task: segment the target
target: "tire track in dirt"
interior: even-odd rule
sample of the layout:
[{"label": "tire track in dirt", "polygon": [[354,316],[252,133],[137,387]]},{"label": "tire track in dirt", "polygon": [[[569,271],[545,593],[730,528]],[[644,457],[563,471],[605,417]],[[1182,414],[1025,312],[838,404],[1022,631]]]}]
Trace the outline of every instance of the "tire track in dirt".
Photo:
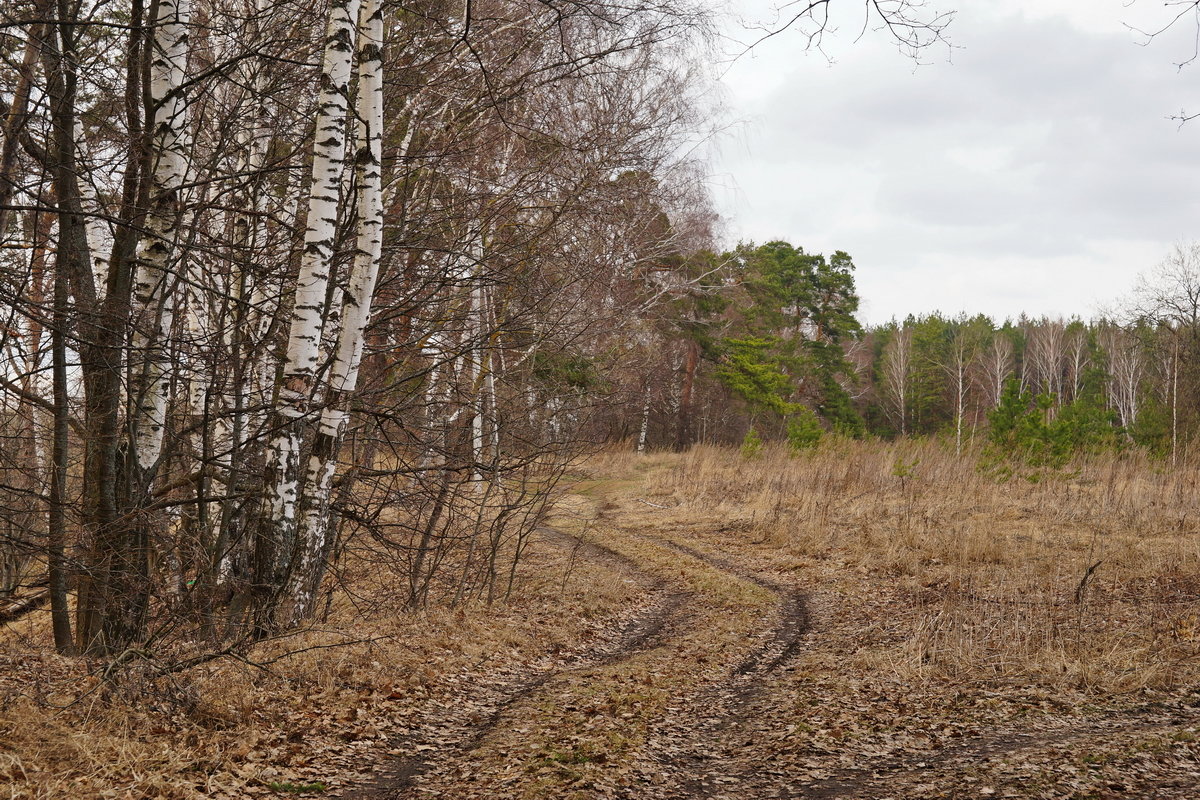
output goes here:
[{"label": "tire track in dirt", "polygon": [[691,715],[683,731],[663,731],[663,738],[685,738],[683,748],[662,743],[648,747],[650,760],[675,773],[670,778],[674,785],[655,787],[652,794],[644,787],[638,797],[711,799],[721,789],[734,789],[740,781],[739,770],[731,770],[741,748],[752,749],[753,741],[747,741],[743,729],[753,720],[771,710],[755,708],[767,695],[766,679],[783,667],[799,652],[812,626],[806,595],[797,588],[785,586],[723,558],[662,537],[639,533],[642,537],[705,563],[718,570],[766,589],[779,597],[778,618],[764,640],[731,669],[726,680],[699,694],[694,703],[699,713]]},{"label": "tire track in dirt", "polygon": [[449,717],[426,721],[422,731],[392,741],[392,750],[406,750],[410,754],[390,759],[376,778],[367,786],[346,792],[343,796],[349,800],[380,800],[403,797],[438,762],[464,756],[479,747],[504,718],[507,712],[561,676],[579,671],[618,663],[657,646],[671,638],[674,630],[683,626],[687,605],[694,596],[692,592],[680,589],[644,569],[633,559],[607,547],[552,528],[542,527],[537,530],[544,540],[556,545],[568,547],[588,561],[627,575],[654,598],[630,617],[610,643],[593,648],[571,661],[528,675],[517,677],[492,688],[489,697],[472,699],[471,706],[491,708],[482,718],[466,722]]},{"label": "tire track in dirt", "polygon": [[[698,719],[692,732],[697,742],[709,736],[709,743],[734,747],[734,753],[706,753],[694,744],[687,751],[655,754],[662,766],[694,772],[671,786],[645,787],[634,797],[673,800],[713,798],[778,798],[782,800],[832,800],[836,798],[923,797],[938,776],[951,780],[938,788],[950,790],[961,789],[956,779],[965,768],[1012,755],[1075,747],[1085,743],[1101,746],[1112,737],[1136,735],[1166,735],[1200,724],[1200,705],[1174,708],[1155,704],[1086,720],[1065,720],[1061,728],[1032,730],[1010,729],[973,737],[933,753],[908,753],[874,762],[871,768],[837,768],[825,779],[795,783],[789,780],[786,769],[766,768],[751,758],[739,763],[736,749],[743,747],[751,754],[755,746],[751,723],[776,711],[767,704],[765,679],[795,656],[812,626],[804,594],[751,572],[727,560],[661,537],[640,534],[644,537],[781,595],[780,619],[766,641],[748,654],[730,673],[731,680],[705,693],[704,698],[724,701],[718,709]],[[951,791],[946,797],[974,796]],[[745,676],[751,679],[737,684],[734,679]]]},{"label": "tire track in dirt", "polygon": [[[1102,718],[1081,720],[1065,719],[1062,725],[1048,729],[1028,730],[1009,729],[971,737],[964,741],[932,753],[909,753],[880,760],[871,769],[851,768],[836,770],[828,778],[799,784],[799,794],[784,795],[795,800],[829,800],[846,797],[871,797],[880,794],[896,794],[906,781],[927,786],[940,776],[961,776],[963,768],[1018,754],[1035,752],[1042,749],[1053,751],[1064,747],[1075,748],[1084,743],[1100,747],[1111,741],[1097,736],[1146,735],[1162,735],[1200,723],[1200,708],[1165,708],[1157,703],[1147,706],[1107,714]],[[1165,715],[1157,719],[1145,718],[1155,714]],[[1078,753],[1073,750],[1068,756],[1077,757]]]},{"label": "tire track in dirt", "polygon": [[723,572],[730,574],[766,589],[780,597],[779,618],[764,643],[750,652],[731,671],[731,678],[746,678],[740,685],[743,691],[761,690],[761,679],[777,670],[795,656],[803,644],[803,638],[811,629],[811,621],[805,593],[795,588],[785,586],[741,567],[727,560],[670,540],[657,537],[647,537],[672,549],[706,563]]},{"label": "tire track in dirt", "polygon": [[624,625],[614,647],[608,653],[596,651],[582,663],[570,666],[571,671],[616,663],[660,644],[665,638],[667,629],[681,622],[683,607],[693,596],[692,592],[675,587],[663,578],[651,574],[633,559],[607,547],[555,529],[543,527],[537,530],[544,537],[561,545],[572,547],[590,561],[630,575],[648,592],[660,596],[659,602],[645,607]]}]

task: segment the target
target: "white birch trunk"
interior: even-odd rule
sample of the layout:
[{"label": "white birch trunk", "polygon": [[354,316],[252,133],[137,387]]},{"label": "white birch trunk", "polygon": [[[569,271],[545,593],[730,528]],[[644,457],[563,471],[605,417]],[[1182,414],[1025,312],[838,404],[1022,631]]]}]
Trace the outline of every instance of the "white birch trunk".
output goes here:
[{"label": "white birch trunk", "polygon": [[92,271],[97,301],[102,301],[106,295],[108,272],[108,259],[104,254],[112,248],[112,234],[108,224],[101,221],[98,215],[101,210],[100,202],[91,178],[91,167],[88,163],[89,157],[84,146],[86,139],[81,121],[77,119],[75,124],[76,156],[78,168],[81,178],[79,182],[79,193],[84,209],[89,215],[85,220],[85,233],[88,243],[92,261]]},{"label": "white birch trunk", "polygon": [[644,393],[644,399],[641,414],[641,419],[638,439],[637,442],[636,451],[639,455],[645,452],[648,433],[651,403],[651,388],[647,386]]},{"label": "white birch trunk", "polygon": [[1083,373],[1089,362],[1087,351],[1088,343],[1088,332],[1086,328],[1079,327],[1072,333],[1068,342],[1069,354],[1069,368],[1071,372],[1071,402],[1078,400],[1081,390]]},{"label": "white birch trunk", "polygon": [[151,469],[161,454],[170,381],[168,342],[173,320],[175,280],[172,269],[179,216],[179,193],[186,171],[186,106],[182,92],[187,55],[191,0],[161,0],[157,7],[150,68],[150,95],[154,104],[153,139],[154,154],[149,208],[137,253],[137,264],[133,286],[136,315],[133,336],[134,357],[139,361],[134,371],[134,417],[132,423],[136,464],[141,472]]},{"label": "white birch trunk", "polygon": [[322,415],[306,473],[299,543],[301,560],[293,572],[294,615],[298,618],[306,615],[311,607],[321,570],[318,562],[327,548],[330,524],[329,501],[339,448],[348,422],[349,399],[355,391],[382,253],[383,217],[382,194],[382,134],[383,116],[382,46],[383,29],[381,0],[365,0],[361,8],[358,94],[356,104],[359,148],[354,161],[358,189],[356,249],[347,286],[342,295],[341,323],[330,372],[328,401]]},{"label": "white birch trunk", "polygon": [[[485,373],[484,396],[481,405],[486,401],[486,406],[491,412],[491,422],[488,439],[491,450],[490,456],[498,464],[501,446],[500,417],[496,410],[497,405],[496,390],[496,373],[503,370],[503,359],[495,349],[489,348],[487,358],[487,368]],[[495,317],[491,317],[492,324],[496,325]]]},{"label": "white birch trunk", "polygon": [[[52,375],[47,366],[48,347],[46,332],[40,320],[29,316],[20,325],[24,347],[24,366],[22,383],[24,390],[49,403],[53,401]],[[51,460],[53,420],[51,411],[43,405],[31,402],[31,433],[35,466],[39,474],[39,482],[46,486],[51,470]],[[28,268],[31,296],[39,301],[47,296],[47,278],[45,268],[37,262],[45,263],[45,250],[36,246],[31,248]]]},{"label": "white birch trunk", "polygon": [[312,182],[303,252],[295,293],[282,392],[286,405],[300,410],[307,406],[324,323],[321,313],[328,287],[344,170],[346,121],[355,27],[349,2],[341,0],[331,7],[324,56],[319,107],[316,124],[312,171]]},{"label": "white birch trunk", "polygon": [[259,570],[271,573],[259,576],[259,582],[277,586],[283,568],[292,554],[300,487],[301,426],[309,413],[323,328],[322,312],[329,282],[345,158],[346,116],[356,28],[349,0],[335,0],[330,9],[322,64],[320,92],[313,147],[312,178],[303,251],[296,285],[283,374],[273,425],[275,432],[268,447],[263,517],[269,543],[259,555]]},{"label": "white birch trunk", "polygon": [[965,364],[960,363],[956,378],[956,456],[961,456],[962,452],[963,419],[965,412],[965,391],[966,387]]},{"label": "white birch trunk", "polygon": [[549,412],[548,423],[552,444],[557,444],[561,442],[562,434],[562,428],[561,421],[559,416],[562,404],[561,400],[557,395],[553,395],[546,401],[546,406]]},{"label": "white birch trunk", "polygon": [[1012,371],[1012,363],[1013,349],[1011,341],[1001,333],[996,333],[993,337],[989,354],[988,367],[992,393],[991,404],[993,408],[998,407],[1001,401],[1005,383]]},{"label": "white birch trunk", "polygon": [[471,448],[472,476],[476,494],[482,494],[483,490],[480,466],[483,459],[484,437],[484,389],[487,328],[484,318],[485,311],[482,282],[482,226],[474,253],[476,262],[472,282],[470,307],[471,329],[471,341],[469,349],[470,383],[472,394]]},{"label": "white birch trunk", "polygon": [[[229,301],[229,320],[219,334],[230,358],[227,390],[209,401],[217,408],[211,421],[210,448],[215,469],[212,474],[211,494],[218,496],[227,494],[235,484],[235,471],[250,425],[260,432],[265,419],[267,376],[273,369],[272,360],[264,354],[255,361],[250,357],[266,336],[272,319],[267,293],[253,268],[262,243],[263,171],[272,135],[265,60],[248,60],[239,67],[240,84],[249,91],[249,125],[238,132],[235,169],[241,181],[233,207],[228,213],[226,229],[230,232],[229,262],[234,266],[225,279],[223,290]],[[231,539],[232,517],[236,512],[223,503],[219,513],[211,514],[210,590],[228,582],[240,551],[250,543],[239,537]],[[249,20],[247,42],[260,42],[260,20],[266,6],[265,0],[246,3]],[[295,200],[299,192],[289,195]]]},{"label": "white birch trunk", "polygon": [[1108,395],[1110,404],[1116,409],[1127,436],[1131,439],[1130,429],[1136,424],[1139,412],[1139,390],[1144,370],[1143,355],[1136,337],[1118,326],[1113,325],[1102,331],[1102,343],[1109,357]]},{"label": "white birch trunk", "polygon": [[457,606],[462,600],[473,567],[491,486],[485,487],[481,467],[484,443],[484,401],[486,324],[484,318],[484,304],[481,277],[484,247],[482,223],[478,220],[470,229],[476,232],[471,252],[473,262],[470,281],[468,320],[464,335],[466,348],[463,368],[466,385],[470,391],[469,402],[471,433],[470,441],[471,487],[477,503],[475,520],[453,604]]},{"label": "white birch trunk", "polygon": [[1171,388],[1171,461],[1173,467],[1177,466],[1178,444],[1178,386],[1180,362],[1179,357],[1179,348],[1178,333],[1173,336]]}]

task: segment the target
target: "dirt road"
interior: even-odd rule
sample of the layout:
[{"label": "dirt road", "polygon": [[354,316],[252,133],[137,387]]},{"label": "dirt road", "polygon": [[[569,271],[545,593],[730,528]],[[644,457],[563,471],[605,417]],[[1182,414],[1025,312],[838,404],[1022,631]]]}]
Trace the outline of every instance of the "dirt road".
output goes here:
[{"label": "dirt road", "polygon": [[434,710],[380,762],[377,779],[345,795],[360,798],[636,798],[738,800],[754,798],[1192,798],[1200,796],[1200,695],[1188,693],[1101,698],[1050,693],[1019,686],[987,686],[901,679],[878,666],[878,654],[903,646],[902,627],[890,623],[910,612],[913,600],[883,580],[870,585],[819,559],[796,563],[738,532],[709,521],[664,524],[646,504],[608,504],[596,534],[583,540],[564,525],[541,530],[539,546],[570,549],[574,557],[602,564],[637,584],[639,601],[607,626],[608,636],[540,671],[479,682],[473,695],[452,706]]}]

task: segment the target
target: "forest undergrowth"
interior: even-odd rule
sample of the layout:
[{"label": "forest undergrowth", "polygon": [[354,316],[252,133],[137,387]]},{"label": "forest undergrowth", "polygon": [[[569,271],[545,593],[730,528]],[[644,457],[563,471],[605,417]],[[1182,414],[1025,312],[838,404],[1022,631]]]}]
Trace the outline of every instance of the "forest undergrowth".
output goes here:
[{"label": "forest undergrowth", "polygon": [[36,611],[0,629],[0,781],[13,797],[174,798],[272,796],[591,798],[776,797],[1189,797],[1199,782],[1200,556],[1195,499],[1200,470],[1188,462],[1174,467],[1130,453],[1085,459],[1058,471],[997,476],[935,442],[859,442],[828,439],[811,452],[766,448],[750,459],[731,448],[696,447],[683,454],[606,451],[581,464],[545,529],[531,541],[516,589],[505,602],[411,612],[403,608],[402,578],[368,563],[349,563],[322,622],[300,633],[184,669],[130,655],[119,668],[55,655],[45,645],[48,613]]}]

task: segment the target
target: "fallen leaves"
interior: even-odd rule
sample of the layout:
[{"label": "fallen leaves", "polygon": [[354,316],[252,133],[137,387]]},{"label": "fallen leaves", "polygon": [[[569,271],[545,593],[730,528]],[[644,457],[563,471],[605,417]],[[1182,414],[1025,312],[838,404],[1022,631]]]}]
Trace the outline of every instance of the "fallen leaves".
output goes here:
[{"label": "fallen leaves", "polygon": [[[82,663],[12,646],[0,655],[0,779],[17,799],[68,796],[178,799],[280,796],[320,784],[330,793],[376,785],[380,772],[400,764],[411,773],[388,797],[737,799],[796,796],[887,798],[1194,798],[1200,781],[1200,697],[1188,688],[1200,679],[1198,660],[1181,658],[1197,639],[1196,578],[1180,571],[1092,586],[1088,609],[1053,605],[1052,592],[1019,594],[1017,581],[1003,582],[992,550],[972,574],[950,574],[965,563],[962,552],[913,554],[928,543],[883,539],[861,516],[802,553],[753,520],[715,520],[711,508],[647,506],[616,494],[604,501],[605,519],[592,525],[615,554],[575,560],[567,584],[545,577],[510,606],[340,622],[367,639],[385,629],[392,641],[281,662],[273,676],[222,662],[191,671],[186,694],[104,692]],[[778,656],[785,601],[775,587],[801,587],[814,628]],[[949,507],[912,513],[919,535],[935,536],[937,520],[965,518]],[[561,549],[544,543],[531,561],[548,573],[563,569]],[[1141,641],[1130,635],[1146,603],[1165,603]],[[1066,644],[1082,646],[1069,660],[1036,662],[1030,656]],[[1035,541],[1050,552],[1070,552],[1071,540],[1054,531]],[[752,497],[743,477],[725,475],[731,495]],[[1046,509],[1022,506],[1021,524],[1036,522]],[[889,526],[907,518],[903,504],[887,507]],[[1169,659],[1170,670],[1148,676],[1136,670]],[[1054,634],[1042,651],[1016,648]],[[64,711],[48,707],[80,699]]]}]

